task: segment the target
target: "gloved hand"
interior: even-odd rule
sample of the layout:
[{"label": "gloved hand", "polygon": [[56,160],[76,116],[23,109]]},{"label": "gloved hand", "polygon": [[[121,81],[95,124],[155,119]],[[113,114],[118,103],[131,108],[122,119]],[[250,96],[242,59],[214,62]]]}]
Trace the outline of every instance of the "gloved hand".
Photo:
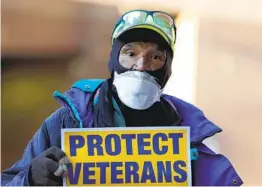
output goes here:
[{"label": "gloved hand", "polygon": [[31,164],[28,176],[29,184],[32,186],[43,186],[41,185],[48,186],[53,186],[62,185],[62,177],[64,176],[56,176],[54,173],[56,172],[60,165],[59,166],[59,162],[63,157],[63,160],[67,160],[66,162],[68,163],[68,161],[64,152],[59,148],[55,146],[52,146],[46,150],[40,155],[33,160]]}]

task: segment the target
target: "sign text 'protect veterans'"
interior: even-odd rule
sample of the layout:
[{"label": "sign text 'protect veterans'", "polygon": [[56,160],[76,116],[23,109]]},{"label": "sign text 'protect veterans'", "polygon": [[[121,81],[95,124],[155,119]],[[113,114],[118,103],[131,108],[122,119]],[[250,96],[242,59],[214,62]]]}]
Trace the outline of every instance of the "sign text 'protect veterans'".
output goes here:
[{"label": "sign text 'protect veterans'", "polygon": [[83,185],[88,186],[135,186],[152,185],[175,186],[187,186],[191,185],[191,174],[190,149],[189,128],[183,127],[157,127],[153,128],[103,128],[95,129],[62,129],[62,147],[69,159],[70,163],[68,166],[68,176],[64,181],[64,186],[79,186]]}]

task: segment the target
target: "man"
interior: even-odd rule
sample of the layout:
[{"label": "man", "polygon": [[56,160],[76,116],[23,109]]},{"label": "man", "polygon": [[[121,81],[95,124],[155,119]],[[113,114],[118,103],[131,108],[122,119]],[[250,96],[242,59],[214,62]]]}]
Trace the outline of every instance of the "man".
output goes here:
[{"label": "man", "polygon": [[63,171],[64,164],[67,163],[65,153],[60,149],[61,129],[66,128],[118,127],[157,126],[190,126],[191,132],[191,146],[198,149],[199,154],[198,159],[192,162],[192,171],[193,185],[199,186],[210,185],[240,186],[243,183],[231,164],[223,155],[217,154],[202,143],[205,139],[214,135],[222,130],[206,118],[202,112],[198,108],[175,97],[163,94],[162,91],[171,75],[171,67],[174,51],[174,46],[176,38],[176,30],[175,23],[172,17],[164,12],[154,11],[135,10],[125,13],[118,21],[112,34],[112,49],[109,64],[109,69],[111,73],[111,77],[106,80],[81,80],[75,83],[72,88],[63,94],[56,91],[53,96],[62,103],[63,106],[47,118],[29,143],[25,150],[23,157],[10,168],[4,171],[1,176],[2,180],[1,185],[62,185]]}]

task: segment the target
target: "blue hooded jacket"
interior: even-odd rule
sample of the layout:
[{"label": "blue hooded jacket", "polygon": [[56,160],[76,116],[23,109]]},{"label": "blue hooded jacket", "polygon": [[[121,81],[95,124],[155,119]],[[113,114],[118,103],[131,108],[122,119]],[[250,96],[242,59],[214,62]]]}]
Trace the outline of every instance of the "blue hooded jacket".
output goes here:
[{"label": "blue hooded jacket", "polygon": [[[21,159],[18,161],[11,167],[3,171],[1,175],[1,186],[24,186],[29,185],[28,180],[28,173],[30,165],[33,159],[39,155],[48,148],[52,146],[57,146],[61,148],[61,129],[66,128],[93,128],[93,109],[92,105],[96,102],[95,92],[98,87],[104,80],[99,79],[92,80],[81,80],[75,83],[70,90],[62,94],[57,91],[53,95],[63,106],[46,118],[40,128],[35,134],[28,144]],[[192,168],[193,186],[239,186],[243,184],[243,182],[228,159],[223,155],[215,153],[205,145],[201,141],[222,131],[220,128],[207,119],[201,110],[194,106],[178,98],[168,95],[162,95],[170,104],[175,106],[176,110],[182,115],[183,119],[180,125],[190,127],[191,146],[198,150],[198,155],[196,161],[195,159]],[[123,120],[121,114],[117,105],[114,105],[115,109],[115,119],[120,124]]]}]

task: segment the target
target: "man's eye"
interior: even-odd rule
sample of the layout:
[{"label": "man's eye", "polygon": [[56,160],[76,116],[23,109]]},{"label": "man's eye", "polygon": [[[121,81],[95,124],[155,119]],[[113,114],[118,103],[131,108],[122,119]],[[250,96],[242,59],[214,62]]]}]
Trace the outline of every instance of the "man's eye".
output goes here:
[{"label": "man's eye", "polygon": [[131,57],[135,56],[135,53],[131,51],[128,51],[126,54]]},{"label": "man's eye", "polygon": [[156,55],[153,55],[151,58],[155,60],[160,60],[160,56]]}]

